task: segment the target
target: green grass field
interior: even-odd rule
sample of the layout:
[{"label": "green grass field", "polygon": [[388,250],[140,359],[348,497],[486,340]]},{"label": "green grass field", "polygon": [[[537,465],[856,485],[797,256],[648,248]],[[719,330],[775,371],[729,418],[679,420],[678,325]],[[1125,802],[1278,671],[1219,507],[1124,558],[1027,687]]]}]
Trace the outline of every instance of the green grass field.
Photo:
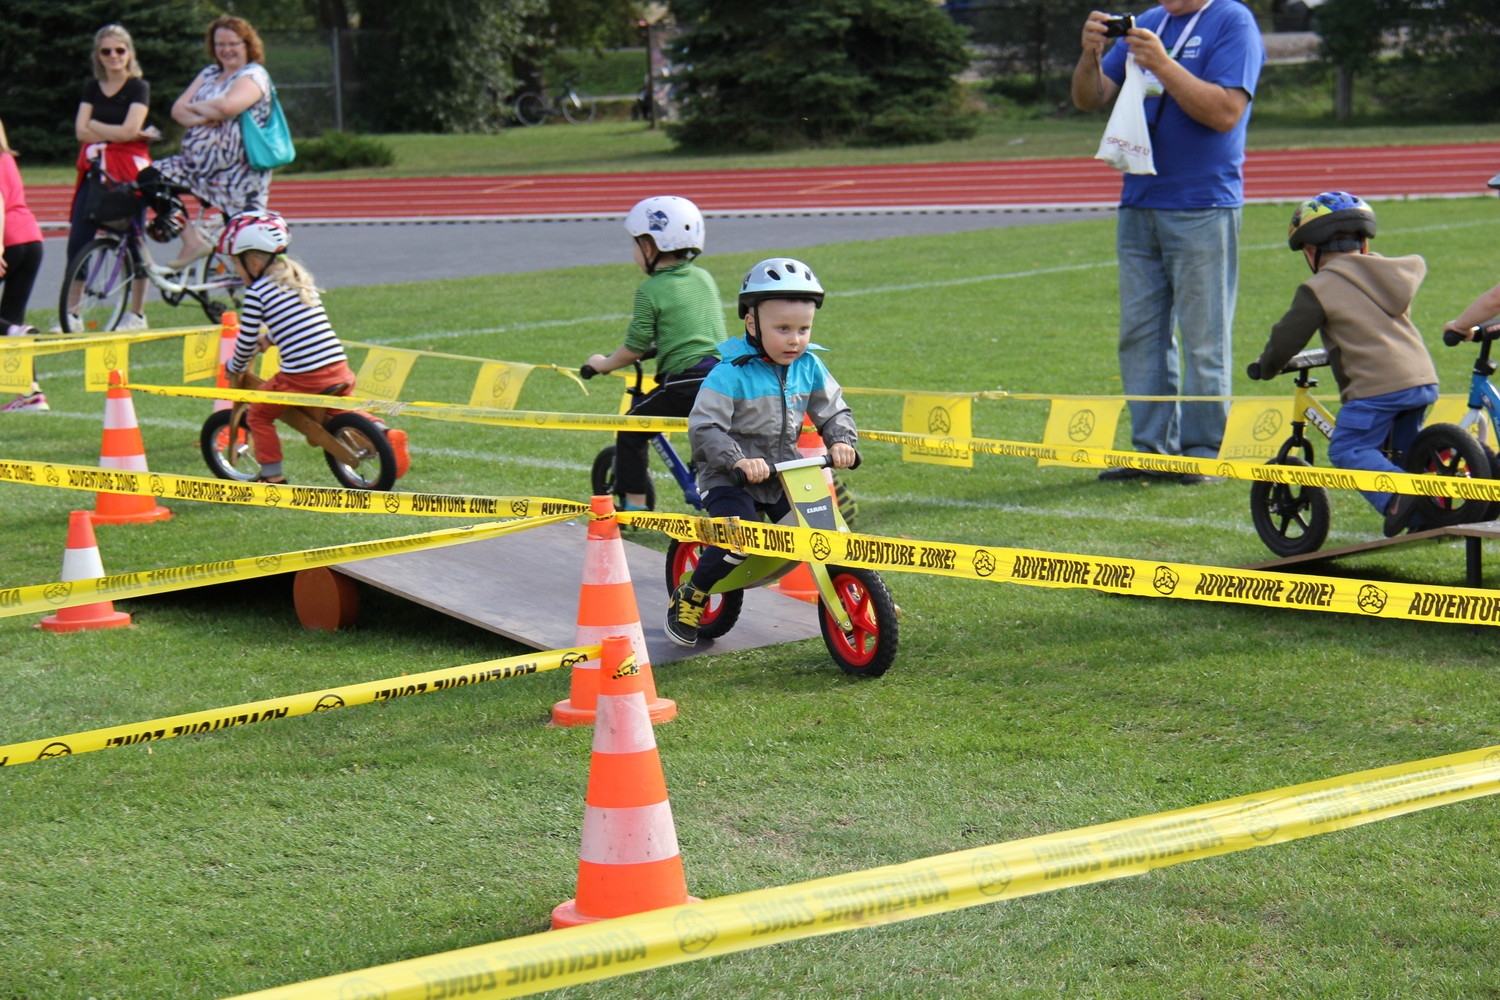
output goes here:
[{"label": "green grass field", "polygon": [[[816,640],[662,666],[655,681],[682,714],[657,730],[691,893],[712,897],[1173,808],[1500,742],[1496,633],[1455,627],[888,574],[902,617],[902,655],[885,679],[858,683],[841,675]],[[7,925],[2,1000],[215,998],[539,931],[574,888],[590,733],[545,725],[568,680],[557,673],[7,769],[0,776],[0,889]],[[1370,826],[1098,885],[557,991],[556,997],[1277,997],[1500,997],[1500,886],[1491,855],[1497,803],[1483,799]],[[847,387],[1105,394],[1118,392],[1113,224],[1089,222],[823,247],[807,254],[831,293],[815,336]],[[357,630],[314,634],[298,627],[284,579],[121,602],[134,628],[58,637],[33,629],[34,617],[0,619],[0,743],[27,740],[520,653],[506,640],[369,589]],[[1098,484],[1093,473],[979,455],[972,471],[902,463],[893,446],[868,444],[866,465],[848,477],[868,533],[1233,566],[1267,558],[1250,524],[1245,485]],[[482,357],[570,366],[619,342],[637,272],[626,265],[328,293],[329,313],[345,338]],[[316,515],[173,502],[170,522],[96,529],[106,570],[119,573],[452,527],[453,520]],[[407,421],[415,464],[404,489],[584,498],[589,460],[607,436]],[[1432,271],[1415,309],[1449,393],[1462,391],[1473,353],[1440,346],[1439,327],[1493,279],[1495,203],[1479,200],[1381,203],[1380,252],[1425,254]],[[0,457],[91,464],[98,454],[103,396],[83,393],[80,356],[39,362],[52,414],[6,415]],[[1283,241],[1289,206],[1246,209],[1234,370],[1241,372],[1307,272]],[[70,509],[92,506],[92,495],[0,484],[6,527],[0,578],[9,587],[56,578]],[[196,436],[206,403],[135,396],[152,468],[201,475]],[[1459,584],[1463,547],[1424,543],[1349,559],[1326,573]],[[536,371],[519,400],[523,408],[610,411],[617,393]],[[976,434],[1039,441],[1045,404],[1008,400],[975,403]],[[408,398],[467,401],[474,365],[424,358],[409,380]],[[1334,494],[1331,546],[1378,536],[1381,520],[1356,494]],[[180,346],[134,347],[133,379],[168,383],[180,375]],[[898,429],[897,398],[853,396],[862,427]],[[287,452],[293,482],[333,485],[320,457],[299,443]],[[727,293],[754,258],[704,258]],[[153,327],[197,318],[152,304]],[[1291,391],[1236,376],[1243,393]],[[526,586],[497,566],[501,587]]]}]

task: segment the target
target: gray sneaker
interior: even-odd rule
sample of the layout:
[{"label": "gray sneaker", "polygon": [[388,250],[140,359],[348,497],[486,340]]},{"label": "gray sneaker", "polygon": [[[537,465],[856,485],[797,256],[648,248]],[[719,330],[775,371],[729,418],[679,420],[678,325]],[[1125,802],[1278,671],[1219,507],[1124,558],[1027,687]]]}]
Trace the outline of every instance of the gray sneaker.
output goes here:
[{"label": "gray sneaker", "polygon": [[677,645],[689,648],[695,646],[698,640],[699,622],[711,596],[706,592],[693,588],[690,582],[683,582],[672,595],[666,617],[665,630],[667,637]]}]

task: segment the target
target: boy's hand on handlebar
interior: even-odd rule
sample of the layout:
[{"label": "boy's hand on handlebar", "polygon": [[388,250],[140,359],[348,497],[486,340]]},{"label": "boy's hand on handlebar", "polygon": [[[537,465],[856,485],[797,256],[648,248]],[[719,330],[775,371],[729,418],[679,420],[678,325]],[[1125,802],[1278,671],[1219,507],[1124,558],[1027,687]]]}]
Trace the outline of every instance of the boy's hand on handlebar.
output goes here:
[{"label": "boy's hand on handlebar", "polygon": [[852,468],[858,461],[858,455],[855,449],[847,443],[839,442],[829,446],[828,451],[833,468],[844,469]]},{"label": "boy's hand on handlebar", "polygon": [[740,471],[748,483],[758,483],[766,481],[770,476],[771,472],[770,465],[762,458],[744,458],[735,463],[734,468]]},{"label": "boy's hand on handlebar", "polygon": [[1444,326],[1443,336],[1444,343],[1448,346],[1453,346],[1462,341],[1472,341],[1479,331],[1481,327],[1461,327],[1451,321]]}]

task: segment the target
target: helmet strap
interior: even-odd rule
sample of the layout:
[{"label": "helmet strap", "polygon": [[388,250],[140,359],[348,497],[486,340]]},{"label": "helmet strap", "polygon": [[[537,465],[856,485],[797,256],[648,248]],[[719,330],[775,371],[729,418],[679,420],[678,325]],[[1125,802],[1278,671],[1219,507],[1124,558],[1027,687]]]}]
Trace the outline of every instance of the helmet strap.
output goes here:
[{"label": "helmet strap", "polygon": [[640,235],[635,237],[638,247],[640,248],[647,275],[649,276],[654,274],[661,260],[662,254],[656,245],[655,241],[648,236]]}]

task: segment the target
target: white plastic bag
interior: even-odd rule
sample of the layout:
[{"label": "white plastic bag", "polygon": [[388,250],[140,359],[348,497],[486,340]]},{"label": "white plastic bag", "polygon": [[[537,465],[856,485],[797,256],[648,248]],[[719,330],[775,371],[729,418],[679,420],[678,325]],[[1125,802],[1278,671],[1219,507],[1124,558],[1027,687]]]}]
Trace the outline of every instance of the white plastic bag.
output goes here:
[{"label": "white plastic bag", "polygon": [[1103,137],[1095,157],[1123,172],[1134,174],[1155,174],[1150,134],[1145,121],[1144,104],[1147,86],[1145,72],[1138,67],[1132,54],[1126,61],[1126,76],[1118,94]]}]

